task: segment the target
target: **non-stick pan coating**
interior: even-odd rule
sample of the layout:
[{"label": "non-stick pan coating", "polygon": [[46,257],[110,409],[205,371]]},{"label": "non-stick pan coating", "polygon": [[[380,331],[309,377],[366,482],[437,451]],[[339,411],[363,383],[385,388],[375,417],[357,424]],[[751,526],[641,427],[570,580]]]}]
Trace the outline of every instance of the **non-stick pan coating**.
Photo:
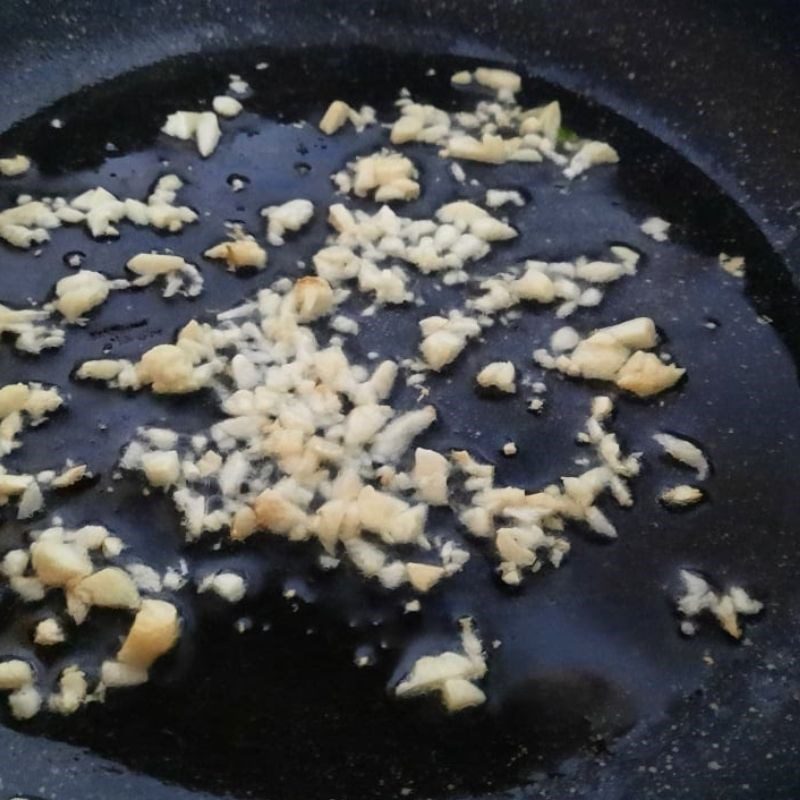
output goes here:
[{"label": "non-stick pan coating", "polygon": [[[648,285],[636,307],[667,325],[675,352],[691,352],[699,378],[657,412],[626,402],[620,412],[621,435],[642,447],[654,425],[690,433],[708,445],[716,460],[711,505],[692,517],[658,512],[652,501],[665,476],[663,464],[637,484],[638,507],[619,521],[627,536],[610,547],[584,540],[562,572],[497,605],[497,628],[506,642],[495,660],[496,701],[480,726],[442,720],[426,709],[398,707],[382,699],[386,674],[354,671],[352,648],[364,640],[313,604],[296,612],[275,600],[265,600],[271,632],[242,636],[221,620],[201,635],[202,664],[193,671],[188,659],[178,679],[80,718],[22,730],[56,734],[48,739],[4,731],[0,773],[11,792],[70,797],[183,797],[185,789],[259,797],[393,797],[407,785],[415,795],[491,796],[520,785],[526,796],[657,797],[794,797],[800,784],[796,766],[796,522],[794,452],[800,428],[794,360],[798,351],[795,289],[776,251],[788,244],[785,210],[762,196],[771,243],[736,205],[683,159],[614,115],[563,92],[559,95],[575,128],[612,138],[624,154],[617,185],[594,175],[576,201],[584,216],[565,227],[557,190],[531,172],[508,173],[505,181],[531,192],[534,207],[519,225],[535,234],[516,255],[571,256],[607,241],[632,240],[628,220],[656,210],[676,223],[678,244],[661,249],[642,236],[633,242],[646,253]],[[442,98],[449,64],[366,49],[310,48],[298,58],[290,46],[207,61],[181,61],[85,92],[11,133],[47,172],[99,169],[105,183],[117,180],[136,197],[146,192],[156,166],[151,155],[101,163],[108,131],[122,152],[152,141],[163,113],[219,84],[223,75],[264,58],[272,63],[260,89],[265,112],[318,113],[329,98],[343,91],[386,106],[400,84]],[[301,191],[312,199],[327,192],[327,175],[361,144],[350,138],[336,144],[311,131],[248,135],[245,118],[236,159],[222,148],[203,173],[220,189],[212,198],[187,190],[186,201],[221,218],[254,220],[258,207]],[[768,613],[749,630],[753,646],[735,649],[712,630],[691,643],[678,638],[668,601],[675,569],[680,564],[718,565],[721,577],[748,582],[768,598]],[[445,432],[439,447],[481,430],[476,448],[491,457],[507,435],[535,427],[538,445],[504,470],[511,481],[543,477],[576,453],[564,430],[576,429],[591,391],[561,393],[565,403],[539,427],[503,406],[488,426],[485,406],[463,400],[457,385],[443,391],[443,401],[461,406],[462,431]],[[19,363],[1,355],[14,376],[44,377],[44,364],[63,383],[73,362],[109,345],[118,356],[133,353],[166,336],[197,310],[189,302],[165,306],[156,297],[104,308],[65,357]],[[65,424],[29,438],[20,459],[91,455],[108,472],[117,452],[100,431],[88,441],[83,434],[91,420],[105,420],[119,442],[141,421],[170,413],[170,403],[134,401],[72,385],[80,402]],[[126,229],[119,246],[99,247],[77,231],[61,231],[42,257],[44,269],[2,284],[6,301],[43,296],[62,267],[61,253],[79,249],[100,269],[106,253],[117,263],[158,238]],[[742,287],[711,269],[717,252],[727,246],[744,248],[753,267],[746,291],[755,309],[740,299]],[[219,275],[206,265],[207,293],[222,309],[256,285]],[[610,293],[597,320],[626,314],[635,293]],[[495,347],[518,347],[520,360],[532,349],[528,344],[497,329],[490,338]],[[505,682],[514,664],[526,658],[538,668],[530,681]],[[149,528],[170,531],[168,507],[148,504]],[[247,173],[252,183],[240,197],[228,191],[224,179],[233,171]],[[74,150],[64,148],[45,122],[54,115],[67,120],[64,141],[79,140]],[[400,316],[371,334],[383,341],[414,324]],[[174,243],[198,251],[210,235],[203,225]],[[268,173],[259,158],[271,149],[296,154]],[[118,522],[135,530],[141,517],[130,502]],[[181,174],[192,159],[169,147],[173,167]],[[446,617],[469,602],[457,592],[441,612]],[[109,512],[136,497],[135,487],[109,501]],[[422,147],[415,155],[430,175],[438,165]],[[12,270],[29,257],[3,253],[3,269]],[[444,37],[436,50],[465,49],[464,40]],[[785,199],[793,177],[789,168],[774,192]],[[235,686],[221,691],[232,664],[237,664]],[[441,67],[438,80],[424,77],[429,62]],[[193,424],[182,403],[174,404],[188,430]],[[757,323],[756,311],[775,319],[775,328]],[[458,373],[467,377],[479,362],[474,356]],[[307,241],[322,241],[325,226],[319,224]],[[59,742],[93,748],[104,760]],[[79,497],[66,514],[86,514]],[[148,774],[177,785],[156,788]],[[714,333],[703,326],[710,318],[722,324]],[[553,90],[533,83],[535,98]],[[288,672],[296,677],[287,692],[282,685]],[[752,213],[758,189],[744,201]],[[152,537],[154,558],[163,547]],[[201,404],[192,416],[208,418]],[[424,197],[419,211],[436,203]]]}]

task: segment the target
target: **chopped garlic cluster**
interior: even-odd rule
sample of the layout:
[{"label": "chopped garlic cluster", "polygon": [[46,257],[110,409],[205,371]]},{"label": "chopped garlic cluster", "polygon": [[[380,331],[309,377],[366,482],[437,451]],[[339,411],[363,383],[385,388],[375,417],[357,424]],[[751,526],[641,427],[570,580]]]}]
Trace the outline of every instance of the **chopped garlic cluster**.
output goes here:
[{"label": "chopped garlic cluster", "polygon": [[69,201],[61,197],[36,200],[22,195],[15,206],[0,211],[0,238],[15,247],[26,248],[49,241],[49,231],[65,224],[85,224],[93,237],[116,237],[120,235],[116,224],[126,219],[138,226],[147,226],[173,233],[179,232],[185,225],[196,221],[197,213],[189,207],[175,205],[177,193],[184,183],[175,175],[167,174],[159,179],[150,195],[143,201],[132,198],[120,199],[102,187],[88,190]]},{"label": "chopped garlic cluster", "polygon": [[477,321],[462,314],[455,310],[449,313],[447,317],[439,316],[428,317],[420,321],[419,325],[422,337],[420,345],[420,350],[425,362],[430,369],[438,372],[454,361],[467,345],[468,341],[479,336],[481,332],[481,327]]},{"label": "chopped garlic cluster", "polygon": [[594,307],[602,302],[604,295],[602,287],[613,283],[626,276],[636,275],[639,254],[625,246],[612,246],[611,251],[614,261],[591,260],[581,257],[574,262],[545,262],[533,260],[526,261],[523,267],[515,267],[482,281],[479,286],[483,292],[481,296],[468,302],[469,308],[483,315],[488,315],[507,310],[523,302],[532,302],[546,305],[558,301],[556,316],[560,318],[568,316],[581,307]]},{"label": "chopped garlic cluster", "polygon": [[[175,345],[156,345],[136,363],[87,362],[78,370],[78,378],[95,377],[128,389],[150,385],[152,391],[178,393],[211,386],[226,417],[203,434],[187,438],[157,429],[142,429],[123,457],[122,467],[141,471],[150,485],[168,491],[184,519],[187,538],[195,539],[207,531],[227,530],[238,541],[259,532],[286,537],[295,541],[316,539],[328,553],[345,555],[359,571],[391,588],[406,584],[423,593],[462,567],[468,554],[450,542],[432,542],[426,532],[428,502],[446,505],[449,465],[442,455],[418,448],[410,474],[396,472],[417,437],[435,423],[437,415],[432,405],[400,413],[389,402],[399,367],[391,360],[383,361],[371,373],[351,363],[340,346],[320,347],[309,324],[333,310],[332,292],[322,279],[310,276],[297,281],[288,291],[264,290],[259,295],[257,308],[246,306],[242,313],[227,313],[218,328],[191,323],[179,335]],[[396,546],[416,545],[421,556],[403,561],[392,552]],[[417,493],[418,503],[402,497],[408,490]],[[199,368],[191,359],[194,353],[204,360]]]},{"label": "chopped garlic cluster", "polygon": [[[557,319],[602,303],[606,286],[636,273],[640,254],[625,246],[611,246],[609,258],[548,262],[531,259],[479,280],[461,307],[420,319],[420,360],[354,363],[337,335],[326,341],[320,328],[357,336],[359,324],[339,311],[352,285],[379,306],[414,302],[407,267],[452,286],[470,282],[469,269],[519,232],[497,209],[526,205],[520,191],[487,189],[483,207],[462,198],[443,204],[431,218],[401,217],[386,204],[420,197],[420,170],[401,150],[385,148],[356,157],[331,177],[340,193],[384,205],[372,212],[337,202],[326,209],[332,235],[312,257],[314,273],[278,282],[210,323],[189,322],[171,343],[156,344],[137,359],[97,359],[82,363],[74,376],[122,389],[177,395],[206,391],[218,406],[219,422],[192,435],[143,426],[125,449],[119,466],[140,475],[149,489],[167,494],[180,514],[188,542],[221,531],[235,543],[258,535],[314,544],[322,567],[346,567],[390,590],[411,592],[404,609],[418,612],[427,594],[461,571],[471,556],[459,534],[432,535],[428,520],[430,507],[449,508],[469,536],[488,541],[501,581],[514,586],[547,563],[557,568],[570,549],[566,528],[576,522],[609,539],[618,533],[597,502],[606,494],[624,508],[634,503],[629,483],[640,471],[640,453],[626,453],[608,426],[614,409],[610,397],[596,396],[579,442],[593,450],[585,470],[539,490],[495,485],[495,468],[463,450],[442,453],[416,444],[440,419],[435,405],[420,405],[430,390],[420,383],[450,365],[488,327],[514,318],[521,303],[551,306]],[[28,719],[42,708],[69,715],[112,688],[144,684],[154,663],[174,648],[182,632],[178,607],[157,594],[179,590],[190,580],[185,562],[161,574],[145,563],[118,563],[124,543],[99,524],[70,530],[58,525],[30,533],[30,544],[4,553],[0,574],[23,602],[40,602],[49,591],[63,595],[65,613],[40,620],[29,635],[38,649],[65,644],[96,607],[113,610],[131,620],[120,646],[95,668],[66,665],[46,698],[33,659],[0,660],[0,684],[15,718]],[[570,181],[597,165],[618,162],[610,144],[564,135],[557,101],[527,109],[516,103],[521,77],[504,69],[481,68],[452,75],[455,86],[475,85],[495,95],[456,113],[415,102],[404,90],[388,138],[395,149],[413,141],[437,146],[457,182],[467,184],[462,162],[552,162]],[[99,186],[70,199],[20,196],[15,207],[0,210],[0,240],[24,249],[43,242],[62,224],[84,224],[93,237],[117,237],[122,220],[176,234],[199,216],[176,201],[183,182],[175,175],[163,175],[145,200],[119,197]],[[163,296],[200,294],[204,280],[194,264],[169,250],[134,255],[126,264],[131,280],[112,280],[98,272],[83,269],[56,282],[52,301],[41,308],[12,309],[0,304],[0,332],[13,335],[17,349],[32,353],[64,344],[64,324],[79,324],[115,290],[164,281]],[[652,319],[638,318],[582,335],[564,326],[533,356],[540,365],[574,377],[607,381],[643,398],[675,385],[685,371],[652,352],[659,342]],[[419,658],[394,690],[398,697],[436,692],[451,712],[482,704],[486,659],[470,618],[461,621],[461,649]],[[63,403],[58,390],[20,383],[0,388],[0,458],[18,446],[21,430],[42,421]],[[685,593],[677,602],[687,631],[696,615],[708,611],[737,639],[741,634],[737,615],[758,613],[762,605],[737,586],[721,594],[695,573],[683,571]],[[10,473],[0,464],[0,506],[14,501],[20,520],[42,511],[46,491],[64,490],[91,476],[87,464],[68,463],[33,475]],[[212,155],[222,136],[218,117],[234,118],[244,109],[236,98],[220,94],[207,112],[176,111],[164,122],[163,133],[195,144],[203,158]],[[202,253],[234,270],[266,268],[269,252],[239,224],[227,223],[229,238]],[[311,222],[315,209],[309,200],[299,198],[262,209],[268,244],[277,248]],[[194,579],[197,590],[235,605],[249,594],[244,576],[224,568]],[[529,382],[509,360],[485,363],[474,379],[479,387],[511,395]],[[376,122],[375,110],[335,100],[318,125],[329,136],[350,122],[358,132]],[[669,433],[654,436],[669,456],[708,476],[709,462],[698,446]],[[682,483],[660,493],[666,506],[689,506],[704,498],[702,490]],[[31,167],[27,157],[0,159],[0,175],[17,176]],[[641,230],[658,241],[666,240],[670,223],[650,217]],[[398,390],[400,368],[414,372],[405,382],[421,392],[414,407]],[[720,265],[734,276],[743,274],[744,259],[720,255]],[[232,74],[229,91],[244,95],[250,85]],[[507,441],[501,452],[509,458],[518,452],[516,442]],[[538,413],[545,401],[535,396],[529,407]]]},{"label": "chopped garlic cluster", "polygon": [[471,535],[493,541],[499,562],[499,573],[505,584],[520,584],[525,571],[537,572],[546,561],[557,568],[571,546],[561,533],[569,521],[584,522],[592,531],[611,539],[617,536],[616,528],[596,505],[597,499],[607,491],[620,506],[631,506],[633,501],[627,481],[638,474],[640,468],[638,454],[624,456],[615,434],[606,431],[604,424],[613,412],[612,400],[602,396],[594,399],[590,416],[579,441],[593,446],[598,464],[578,476],[561,478],[561,486],[554,484],[532,494],[518,486],[495,487],[493,465],[478,463],[466,450],[451,453],[453,464],[463,477],[463,487],[470,497],[469,502],[457,509],[460,521]]},{"label": "chopped garlic cluster", "polygon": [[517,391],[515,382],[516,372],[515,368],[512,362],[508,361],[496,361],[488,364],[480,370],[476,376],[477,385],[485,389],[491,389],[508,394],[513,394]]},{"label": "chopped garlic cluster", "polygon": [[[26,427],[33,427],[42,423],[63,404],[63,398],[56,388],[45,389],[39,383],[16,383],[0,387],[0,459],[22,445],[18,437]],[[67,467],[60,473],[55,470],[45,470],[35,474],[9,472],[0,462],[0,507],[13,501],[17,503],[17,519],[27,519],[39,512],[44,505],[43,488],[58,490],[68,488],[89,475],[86,465],[75,465],[68,461]]]},{"label": "chopped garlic cluster", "polygon": [[341,193],[352,193],[358,197],[366,197],[372,195],[376,202],[385,203],[396,201],[410,201],[420,196],[420,186],[417,180],[418,172],[412,161],[399,153],[383,150],[381,152],[357,158],[354,162],[348,163],[347,169],[335,174],[332,179]]},{"label": "chopped garlic cluster", "polygon": [[[179,637],[180,627],[177,607],[165,600],[143,597],[131,572],[113,563],[123,549],[122,542],[101,525],[87,525],[75,530],[57,526],[33,533],[29,547],[7,551],[0,564],[0,571],[12,590],[25,602],[38,602],[51,590],[63,593],[66,616],[78,627],[84,623],[93,608],[114,609],[130,617],[131,624],[114,658],[103,662],[91,696],[88,675],[75,665],[67,666],[61,673],[57,690],[48,696],[48,710],[65,715],[75,713],[85,702],[102,697],[107,687],[137,684],[147,680],[147,670],[156,660],[174,647]],[[11,690],[9,705],[13,716],[23,719],[37,714],[43,702],[30,666],[26,661],[8,662],[0,662],[0,690]],[[64,643],[67,638],[62,620],[51,617],[38,623],[32,635],[33,643],[41,648]],[[19,691],[27,693],[20,699]]]},{"label": "chopped garlic cluster", "polygon": [[703,451],[696,445],[687,439],[667,433],[654,434],[653,439],[659,444],[665,453],[675,460],[695,470],[698,480],[704,480],[708,477],[710,470],[710,465]]},{"label": "chopped garlic cluster", "polygon": [[394,145],[416,142],[439,145],[441,157],[494,164],[500,164],[510,161],[537,163],[546,159],[560,166],[567,178],[574,179],[595,165],[616,163],[619,159],[616,151],[608,143],[583,140],[560,142],[561,110],[558,102],[527,109],[515,103],[515,95],[521,87],[521,77],[507,70],[480,68],[473,73],[457,73],[453,78],[454,83],[464,85],[473,81],[497,94],[494,101],[480,100],[472,111],[448,112],[434,106],[415,102],[405,91],[396,104],[401,114],[392,126],[390,138]]},{"label": "chopped garlic cluster", "polygon": [[564,349],[571,352],[554,356],[545,350],[534,351],[534,358],[544,368],[557,370],[572,377],[613,382],[620,388],[640,397],[648,397],[663,392],[675,385],[685,375],[685,369],[666,363],[651,351],[659,342],[654,322],[649,318],[642,317],[597,330],[587,337]]}]

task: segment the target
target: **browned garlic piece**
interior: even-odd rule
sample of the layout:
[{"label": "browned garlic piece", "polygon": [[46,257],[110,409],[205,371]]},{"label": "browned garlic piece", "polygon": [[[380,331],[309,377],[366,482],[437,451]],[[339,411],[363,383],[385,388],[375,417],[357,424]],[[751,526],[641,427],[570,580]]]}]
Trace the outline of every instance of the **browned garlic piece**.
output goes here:
[{"label": "browned garlic piece", "polygon": [[216,346],[210,326],[191,321],[180,331],[175,344],[165,344],[157,345],[145,352],[136,364],[126,360],[101,359],[83,362],[75,374],[77,379],[102,381],[115,388],[139,390],[144,386],[149,386],[153,392],[160,394],[183,394],[196,391],[209,385],[214,376],[222,367],[216,357]]},{"label": "browned garlic piece", "polygon": [[735,639],[741,638],[742,633],[738,615],[754,615],[762,612],[763,604],[759,601],[751,598],[745,590],[737,586],[733,586],[723,593],[715,591],[702,576],[689,570],[681,570],[680,576],[683,583],[684,591],[677,601],[678,610],[687,620],[691,620],[706,611],[710,612],[717,620],[721,628]]},{"label": "browned garlic piece", "polygon": [[127,572],[117,567],[107,567],[97,571],[81,580],[70,589],[78,600],[87,606],[95,606],[107,608],[137,610],[141,604],[141,599],[137,587]]},{"label": "browned garlic piece", "polygon": [[453,712],[481,704],[485,701],[485,693],[474,683],[484,677],[487,671],[486,661],[481,642],[474,632],[472,621],[468,618],[460,620],[462,652],[446,651],[434,656],[423,656],[413,664],[407,677],[396,686],[395,691],[396,696],[401,698],[438,692],[446,709]]}]

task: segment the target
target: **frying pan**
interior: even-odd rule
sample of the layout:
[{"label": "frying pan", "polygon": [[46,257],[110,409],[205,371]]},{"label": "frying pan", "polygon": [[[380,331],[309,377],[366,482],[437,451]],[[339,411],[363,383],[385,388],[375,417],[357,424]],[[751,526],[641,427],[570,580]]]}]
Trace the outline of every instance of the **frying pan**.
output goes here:
[{"label": "frying pan", "polygon": [[[224,611],[210,602],[193,609],[194,648],[179,651],[153,685],[64,721],[50,720],[0,728],[0,792],[9,797],[178,799],[186,797],[325,798],[467,797],[494,798],[795,798],[800,796],[800,721],[797,448],[800,420],[795,362],[800,352],[797,291],[800,112],[799,16],[795,2],[652,2],[637,8],[617,2],[258,2],[6,2],[0,10],[0,145],[30,153],[40,170],[11,188],[0,187],[4,205],[18,191],[119,183],[135,197],[144,194],[160,166],[149,151],[164,113],[223,88],[228,72],[240,72],[257,88],[252,107],[268,116],[311,117],[338,95],[387,107],[401,85],[440,100],[452,69],[473,59],[511,65],[529,77],[532,98],[558,96],[577,129],[615,142],[624,158],[617,172],[598,173],[571,194],[581,218],[564,227],[559,187],[526,171],[504,174],[533,198],[533,216],[519,219],[541,256],[573,255],[624,237],[647,255],[648,285],[635,306],[668,326],[670,347],[690,355],[698,377],[661,407],[658,425],[695,436],[710,449],[715,467],[709,506],[684,516],[656,512],[652,500],[664,481],[666,465],[646,471],[636,489],[639,502],[618,524],[625,534],[611,547],[582,540],[570,565],[517,593],[482,595],[484,636],[504,643],[491,658],[492,703],[478,714],[449,719],[429,705],[399,706],[384,697],[391,658],[366,671],[352,668],[353,649],[381,646],[369,619],[390,601],[341,581],[294,584],[296,603],[281,599],[286,574],[302,574],[304,556],[273,542],[259,597],[241,610],[253,628],[240,634]],[[177,420],[186,431],[210,419],[206,405],[109,398],[108,392],[68,382],[72,364],[103,349],[125,356],[167,336],[197,310],[143,295],[134,312],[121,301],[104,308],[65,353],[27,361],[0,351],[0,379],[47,379],[71,386],[70,416],[26,438],[24,459],[92,458],[103,475],[111,472],[119,447],[142,421]],[[323,198],[329,174],[364,144],[273,126],[263,135],[245,118],[238,124],[235,152],[223,148],[207,165],[205,185],[220,186],[245,163],[248,201],[187,186],[186,202],[225,219],[251,217],[260,206],[298,194]],[[461,430],[445,432],[431,446],[451,446],[466,434],[488,455],[515,431],[538,438],[504,474],[515,482],[549,474],[576,453],[558,430],[576,430],[591,392],[566,393],[542,426],[503,405],[484,406],[445,384],[440,402],[459,409]],[[737,647],[708,625],[692,642],[679,638],[670,602],[675,572],[681,565],[708,568],[723,581],[746,582],[768,607]],[[103,501],[78,495],[59,510],[68,521],[108,518],[154,562],[181,552],[167,502],[141,502],[140,487],[125,484]],[[151,234],[126,229],[116,251],[103,248],[76,230],[60,231],[34,271],[28,255],[1,251],[3,300],[43,297],[63,268],[59,254],[80,249],[97,268],[159,243]],[[675,243],[660,249],[630,231],[630,220],[658,212],[675,223]],[[211,307],[223,309],[257,286],[205,270]],[[430,615],[442,622],[476,605],[470,571],[447,598],[433,602]],[[621,436],[640,445],[652,431],[652,409],[626,401],[620,411]],[[708,265],[722,248],[745,252],[751,267],[745,287],[714,274]],[[398,317],[369,333],[389,347],[412,335],[415,322]],[[20,612],[5,593],[1,600],[3,650],[8,652]],[[631,295],[612,294],[588,327],[629,311]],[[414,622],[390,625],[383,644],[391,655]],[[189,229],[179,245],[199,252],[209,234]],[[8,515],[1,532],[4,550],[22,534]],[[157,147],[183,175],[193,158]],[[325,606],[330,596],[350,612],[350,627]],[[435,171],[434,159],[419,150],[423,171]],[[309,232],[311,246],[323,242],[321,223]],[[263,156],[291,152],[278,167]],[[494,347],[520,347],[498,333]],[[471,355],[461,369],[468,376],[478,363]],[[55,116],[66,121],[61,132],[47,124]]]}]

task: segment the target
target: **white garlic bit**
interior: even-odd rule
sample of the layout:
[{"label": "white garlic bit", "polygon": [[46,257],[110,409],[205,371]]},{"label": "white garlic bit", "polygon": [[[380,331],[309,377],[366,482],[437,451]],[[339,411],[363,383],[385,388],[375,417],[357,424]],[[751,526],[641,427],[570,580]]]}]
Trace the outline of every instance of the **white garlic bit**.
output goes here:
[{"label": "white garlic bit", "polygon": [[261,216],[267,219],[267,231],[268,241],[274,246],[284,245],[284,235],[288,232],[296,232],[302,229],[313,217],[314,207],[310,200],[297,198],[276,206],[272,206],[262,209]]},{"label": "white garlic bit", "polygon": [[689,440],[669,433],[658,433],[652,437],[670,457],[696,471],[698,480],[704,480],[708,477],[710,470],[710,463],[701,449]]},{"label": "white garlic bit", "polygon": [[696,572],[684,569],[679,573],[683,584],[683,592],[678,598],[677,603],[678,609],[682,616],[690,620],[706,612],[711,613],[716,619],[721,628],[732,637],[736,639],[741,638],[742,633],[739,615],[755,615],[763,611],[763,603],[754,599],[741,587],[733,586],[723,593],[713,589],[706,579]]},{"label": "white garlic bit", "polygon": [[31,164],[30,159],[23,155],[19,154],[12,157],[0,158],[0,175],[6,177],[17,177],[27,172],[30,168]]},{"label": "white garlic bit", "polygon": [[242,103],[235,98],[225,95],[214,96],[212,103],[212,107],[215,113],[222,117],[231,118],[238,116],[242,112],[243,108]]},{"label": "white garlic bit", "polygon": [[658,242],[663,242],[668,240],[668,234],[671,224],[665,220],[659,217],[653,216],[644,220],[640,226],[641,231],[654,240]]},{"label": "white garlic bit", "polygon": [[668,506],[677,507],[687,507],[696,504],[704,499],[704,495],[702,491],[696,487],[686,484],[682,484],[663,490],[659,496],[659,499]]},{"label": "white garlic bit", "polygon": [[504,393],[513,394],[517,391],[515,382],[516,372],[513,362],[505,361],[490,362],[480,370],[476,377],[476,381],[480,387],[488,389],[494,389]]}]

